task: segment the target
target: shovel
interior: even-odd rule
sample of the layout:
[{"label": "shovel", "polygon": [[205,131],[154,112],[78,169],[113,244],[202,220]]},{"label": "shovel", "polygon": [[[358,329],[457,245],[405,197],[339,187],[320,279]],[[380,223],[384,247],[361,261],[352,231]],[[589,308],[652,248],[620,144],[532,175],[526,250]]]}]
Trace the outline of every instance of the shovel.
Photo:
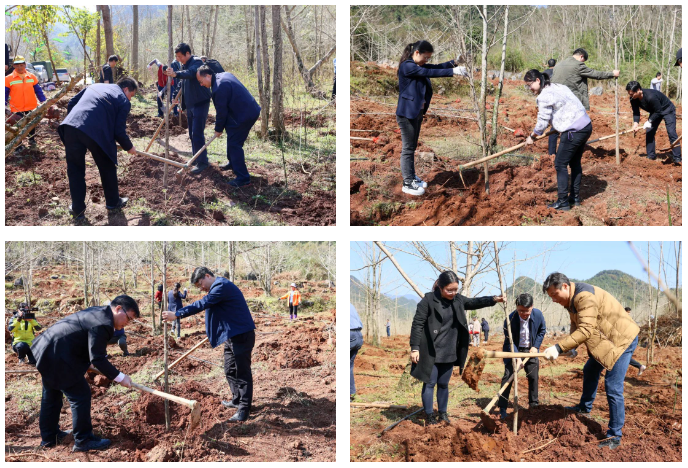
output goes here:
[{"label": "shovel", "polygon": [[[489,403],[480,413],[480,417],[486,429],[490,431],[494,431],[497,427],[495,421],[490,417],[489,413],[499,399],[500,395],[504,392],[507,387],[514,379],[519,369],[512,374],[495,396]],[[523,366],[527,362],[529,358],[527,358],[522,362]]]},{"label": "shovel", "polygon": [[182,172],[184,168],[187,168],[191,166],[191,165],[200,155],[210,144],[216,137],[214,134],[207,142],[192,158],[187,161],[177,173],[178,174]]},{"label": "shovel", "polygon": [[479,391],[478,386],[485,364],[485,358],[519,358],[542,357],[546,357],[545,353],[530,353],[514,352],[488,351],[480,349],[469,358],[469,359],[461,377],[467,383],[469,387],[476,391]]}]

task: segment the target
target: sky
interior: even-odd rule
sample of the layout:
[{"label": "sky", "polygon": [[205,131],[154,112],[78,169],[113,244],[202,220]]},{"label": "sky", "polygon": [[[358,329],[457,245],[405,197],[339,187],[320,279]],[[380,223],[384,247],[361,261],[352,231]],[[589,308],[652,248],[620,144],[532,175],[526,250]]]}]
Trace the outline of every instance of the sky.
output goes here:
[{"label": "sky", "polygon": [[[529,276],[541,283],[546,275],[555,271],[561,272],[572,278],[583,280],[588,279],[603,270],[620,270],[642,280],[647,282],[647,274],[631,250],[627,242],[511,242],[504,247],[500,255],[500,263],[505,264],[512,261],[515,252],[517,259],[532,258],[528,261],[517,263],[516,276]],[[429,291],[438,274],[428,263],[404,252],[391,251],[402,268],[423,291]],[[398,296],[415,293],[390,262],[386,260],[382,267],[382,292],[392,296]],[[474,283],[471,294],[497,294],[500,289],[496,273],[492,272],[479,277]],[[427,242],[426,244],[433,258],[439,263],[450,265],[447,242]],[[360,254],[367,243],[363,242],[351,242],[350,270],[359,269],[367,263]],[[664,242],[664,263],[672,266],[675,262],[672,242]],[[659,242],[650,242],[652,271],[656,272],[659,253]],[[513,268],[510,264],[502,267],[507,289],[512,284]],[[635,247],[646,260],[647,257],[647,242],[636,242]],[[387,246],[412,251],[411,247],[403,242],[388,242]],[[668,287],[674,287],[675,271],[667,266]],[[351,271],[351,275],[364,280],[365,270]],[[465,256],[458,254],[459,264],[465,261]],[[678,282],[682,284],[682,274]],[[542,253],[549,250],[547,254]]]}]

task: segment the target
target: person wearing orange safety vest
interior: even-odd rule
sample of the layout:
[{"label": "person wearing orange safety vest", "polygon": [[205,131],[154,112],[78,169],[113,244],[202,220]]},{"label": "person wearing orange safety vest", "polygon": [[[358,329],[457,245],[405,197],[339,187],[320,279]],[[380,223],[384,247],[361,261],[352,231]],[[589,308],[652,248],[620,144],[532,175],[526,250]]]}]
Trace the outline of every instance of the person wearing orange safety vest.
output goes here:
[{"label": "person wearing orange safety vest", "polygon": [[[26,62],[23,56],[16,56],[13,62],[14,71],[5,77],[5,96],[6,113],[10,114],[14,113],[20,118],[37,108],[37,101],[44,102],[46,98],[39,84],[39,81],[36,76],[26,70]],[[29,142],[30,146],[35,146],[35,127],[29,132]],[[22,149],[21,146],[16,149]]]},{"label": "person wearing orange safety vest", "polygon": [[290,320],[297,319],[297,309],[300,302],[301,297],[300,292],[296,288],[296,283],[290,283],[291,290],[286,293],[285,295],[280,297],[280,299],[288,299],[290,315]]}]

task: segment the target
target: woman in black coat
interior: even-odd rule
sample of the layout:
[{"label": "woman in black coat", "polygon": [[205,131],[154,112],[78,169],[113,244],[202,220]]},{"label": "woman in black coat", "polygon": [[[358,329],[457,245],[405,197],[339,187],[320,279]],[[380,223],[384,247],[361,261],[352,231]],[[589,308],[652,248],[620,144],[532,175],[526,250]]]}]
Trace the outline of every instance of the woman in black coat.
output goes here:
[{"label": "woman in black coat", "polygon": [[489,307],[504,301],[503,297],[490,296],[470,299],[459,294],[459,279],[453,271],[442,272],[433,287],[433,292],[427,293],[417,306],[412,325],[410,337],[412,369],[411,375],[424,383],[422,390],[422,401],[429,425],[439,422],[433,412],[433,392],[437,384],[437,398],[439,413],[439,420],[449,422],[447,411],[449,392],[448,385],[454,366],[459,366],[462,373],[466,359],[470,340],[465,311]]}]

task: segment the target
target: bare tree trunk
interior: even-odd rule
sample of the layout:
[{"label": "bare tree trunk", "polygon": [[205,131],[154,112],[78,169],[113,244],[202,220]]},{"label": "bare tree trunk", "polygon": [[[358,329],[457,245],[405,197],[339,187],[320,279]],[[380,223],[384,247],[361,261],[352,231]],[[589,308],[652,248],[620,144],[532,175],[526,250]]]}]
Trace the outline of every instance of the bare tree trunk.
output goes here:
[{"label": "bare tree trunk", "polygon": [[212,36],[208,53],[208,57],[211,58],[213,54],[213,50],[214,48],[217,31],[217,27],[219,11],[219,5],[216,5],[215,10],[215,16]]},{"label": "bare tree trunk", "polygon": [[86,241],[82,241],[83,253],[83,265],[84,287],[84,304],[87,308],[88,300],[88,277],[87,270],[88,266],[87,261],[87,245]]},{"label": "bare tree trunk", "polygon": [[190,9],[189,5],[186,5],[187,22],[188,26],[189,34],[189,44],[192,51],[194,51],[193,38],[193,29],[191,25],[190,13]]},{"label": "bare tree trunk", "polygon": [[[615,139],[615,148],[616,164],[620,165],[621,160],[620,160],[619,137],[619,107],[618,84],[618,76],[615,80],[615,130],[616,134]],[[619,70],[618,57],[618,32],[615,31],[617,35],[615,35],[614,40],[614,50],[615,70]],[[615,19],[616,22],[616,16]]]},{"label": "bare tree trunk", "polygon": [[263,83],[264,87],[263,94],[265,103],[261,102],[261,108],[263,109],[261,113],[261,134],[265,140],[268,134],[268,127],[270,108],[270,70],[269,51],[267,38],[266,15],[266,6],[260,6],[260,21],[262,50],[262,59],[264,79]]},{"label": "bare tree trunk", "polygon": [[154,267],[155,269],[154,260],[154,242],[150,241],[150,251],[151,285],[151,315],[152,321],[153,335],[157,334],[156,333],[156,325],[155,302],[155,292]]},{"label": "bare tree trunk", "polygon": [[236,258],[237,254],[236,249],[236,241],[228,241],[228,267],[229,279],[231,282],[235,282],[236,262]]},{"label": "bare tree trunk", "polygon": [[251,36],[250,31],[251,27],[250,22],[250,6],[245,5],[241,7],[243,8],[245,21],[244,20],[246,36],[247,57],[247,66],[249,71],[253,71],[254,67],[254,49],[251,43]]},{"label": "bare tree trunk", "polygon": [[[165,124],[165,158],[169,160],[169,137],[170,115],[168,111],[171,107],[171,79],[168,77],[166,84],[166,93],[164,114]],[[174,59],[173,52],[172,17],[173,19],[173,6],[169,4],[168,9],[168,64],[171,64]],[[163,188],[166,190],[168,186],[168,164],[164,163],[163,182]]]},{"label": "bare tree trunk", "polygon": [[138,72],[139,68],[139,16],[138,5],[133,5],[133,20],[132,47],[131,68],[131,72],[133,77],[137,80],[139,76]]},{"label": "bare tree trunk", "polygon": [[403,270],[391,253],[390,253],[382,243],[378,241],[374,241],[374,243],[387,257],[392,263],[401,275],[420,297],[423,298],[424,296],[423,292],[420,289],[410,278]]},{"label": "bare tree trunk", "polygon": [[506,4],[504,18],[504,29],[502,45],[502,50],[500,71],[498,88],[495,93],[495,97],[494,102],[492,118],[492,135],[488,152],[492,152],[495,148],[497,143],[498,123],[498,117],[499,101],[501,97],[503,87],[507,40],[508,34],[508,23],[509,5]]},{"label": "bare tree trunk", "polygon": [[[101,11],[105,36],[106,48],[106,55],[109,57],[115,54],[114,50],[113,33],[111,14],[110,6],[106,5],[101,5],[100,7]],[[113,72],[113,79],[114,77],[114,70]]]},{"label": "bare tree trunk", "polygon": [[[102,72],[101,63],[101,19],[100,15],[97,19],[96,40],[96,66],[98,70],[98,75],[100,78]],[[100,12],[100,6],[97,6],[97,11]]]},{"label": "bare tree trunk", "polygon": [[55,74],[55,79],[58,86],[62,82],[59,78],[57,73],[55,64],[53,59],[48,37],[46,32],[44,28],[42,31],[43,37],[46,47],[48,53],[49,59],[52,65],[54,74]]},{"label": "bare tree trunk", "polygon": [[[677,10],[675,8],[674,12],[671,31],[669,48],[670,54],[673,52],[674,36],[676,22]],[[673,65],[673,61],[669,60],[668,62],[666,76],[666,95],[669,96],[670,77],[670,73]],[[677,89],[682,85],[678,82],[676,83]]]},{"label": "bare tree trunk", "polygon": [[[263,56],[262,51],[261,36],[260,27],[261,29],[260,14],[260,6],[256,5],[254,8],[255,34],[256,62],[256,70],[258,83],[259,97],[261,108],[265,111],[265,93],[263,84],[262,65]],[[260,136],[264,141],[267,137],[267,132],[263,131],[262,120],[261,122],[261,132]]]},{"label": "bare tree trunk", "polygon": [[[487,17],[487,5],[483,5],[481,17],[482,19],[482,42],[481,65],[481,83],[479,103],[479,128],[481,136],[482,157],[488,156],[488,144],[486,122],[486,107],[487,85],[487,54],[488,50],[487,43],[487,30],[488,26]],[[485,192],[489,194],[489,179],[488,164],[487,160],[484,164]]]},{"label": "bare tree trunk", "polygon": [[[165,319],[163,323],[164,359],[164,391],[169,393],[168,368],[168,323]],[[167,310],[167,293],[166,289],[167,279],[167,241],[163,241],[162,258],[162,278],[163,294],[162,302],[163,310]],[[166,430],[169,430],[171,422],[169,407],[169,400],[165,398],[164,405]],[[171,32],[171,16],[173,5],[168,6],[170,15],[169,18],[168,27]]]},{"label": "bare tree trunk", "polygon": [[272,124],[276,136],[279,140],[286,131],[284,121],[283,94],[282,78],[283,72],[283,63],[282,58],[283,54],[282,39],[282,34],[280,25],[281,13],[280,5],[272,5],[272,29],[274,53],[273,87],[272,104]]},{"label": "bare tree trunk", "polygon": [[[680,300],[678,292],[679,284],[680,271],[681,257],[681,252],[682,242],[678,240],[678,248],[676,247],[676,243],[674,244],[675,258],[675,266],[676,270],[675,283],[674,293],[677,299]],[[678,309],[678,304],[674,304],[675,310],[678,318],[680,317],[680,313]]]}]

